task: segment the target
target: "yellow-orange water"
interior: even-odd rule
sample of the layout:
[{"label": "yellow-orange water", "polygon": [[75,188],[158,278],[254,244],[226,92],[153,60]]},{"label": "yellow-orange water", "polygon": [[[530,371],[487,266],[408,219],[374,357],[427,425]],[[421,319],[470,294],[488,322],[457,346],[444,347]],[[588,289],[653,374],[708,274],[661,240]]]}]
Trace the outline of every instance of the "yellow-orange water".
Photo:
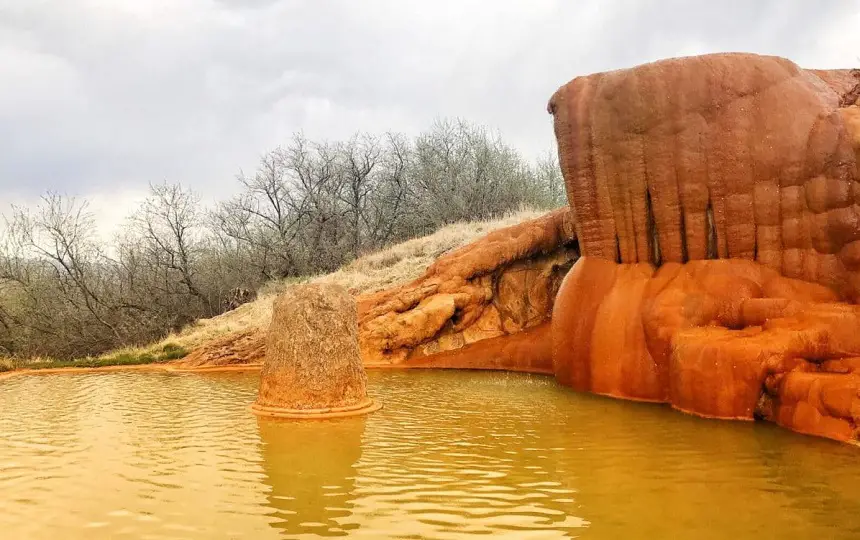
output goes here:
[{"label": "yellow-orange water", "polygon": [[258,375],[117,373],[21,377],[0,381],[0,539],[179,538],[297,538],[346,535],[357,538],[502,538],[681,539],[860,538],[860,450],[759,425],[700,420],[659,407],[576,394],[543,377],[498,373],[458,372],[370,372],[370,392],[385,402],[385,409],[368,417],[306,423],[258,419],[246,408],[256,395]]}]

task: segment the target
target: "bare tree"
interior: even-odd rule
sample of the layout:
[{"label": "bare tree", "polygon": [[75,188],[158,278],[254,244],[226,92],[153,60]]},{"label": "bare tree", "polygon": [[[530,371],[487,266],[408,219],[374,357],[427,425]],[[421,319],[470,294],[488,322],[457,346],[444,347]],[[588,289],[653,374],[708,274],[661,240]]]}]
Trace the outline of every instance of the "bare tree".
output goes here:
[{"label": "bare tree", "polygon": [[26,329],[54,336],[63,348],[74,350],[81,348],[108,348],[122,342],[124,338],[113,319],[114,304],[102,269],[108,261],[94,239],[93,215],[86,209],[88,204],[51,193],[43,197],[33,213],[21,207],[13,207],[10,219],[6,221],[7,232],[4,253],[0,267],[0,278],[7,286],[14,285],[19,317],[10,316],[12,309],[4,308],[7,320],[13,319]]},{"label": "bare tree", "polygon": [[199,198],[196,194],[178,184],[150,184],[150,194],[132,220],[139,230],[143,244],[151,261],[163,269],[166,280],[175,279],[184,286],[187,293],[199,300],[208,315],[214,314],[214,310],[208,298],[202,292],[196,281],[196,264],[204,248],[200,230],[203,224]]},{"label": "bare tree", "polygon": [[505,144],[498,134],[491,134],[486,128],[458,121],[437,121],[430,130],[416,137],[412,185],[416,211],[427,221],[431,228],[453,222],[474,219],[487,219],[519,207],[535,205],[533,176],[527,162],[513,149]]},{"label": "bare tree", "polygon": [[564,180],[562,175],[556,151],[552,150],[547,152],[538,158],[535,164],[533,174],[535,181],[535,193],[537,206],[551,208],[560,207],[567,204],[566,192]]}]

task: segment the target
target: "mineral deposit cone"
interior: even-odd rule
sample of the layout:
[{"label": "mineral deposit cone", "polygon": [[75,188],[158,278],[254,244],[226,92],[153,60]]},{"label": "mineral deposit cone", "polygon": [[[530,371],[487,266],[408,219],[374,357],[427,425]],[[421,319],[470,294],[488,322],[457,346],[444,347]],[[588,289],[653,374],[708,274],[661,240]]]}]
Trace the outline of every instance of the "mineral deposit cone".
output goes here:
[{"label": "mineral deposit cone", "polygon": [[258,414],[294,418],[343,416],[371,412],[381,406],[367,396],[366,385],[367,379],[361,360],[357,338],[358,333],[356,307],[353,297],[343,287],[327,284],[306,284],[293,287],[276,299],[267,338],[267,345],[258,398],[251,408]]}]

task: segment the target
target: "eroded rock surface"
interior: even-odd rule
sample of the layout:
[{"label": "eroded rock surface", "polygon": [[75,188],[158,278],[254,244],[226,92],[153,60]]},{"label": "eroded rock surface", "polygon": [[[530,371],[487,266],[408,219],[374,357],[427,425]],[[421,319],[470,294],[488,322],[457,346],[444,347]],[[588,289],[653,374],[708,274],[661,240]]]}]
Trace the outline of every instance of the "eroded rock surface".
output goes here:
[{"label": "eroded rock surface", "polygon": [[[549,322],[555,296],[562,279],[578,256],[569,209],[560,209],[540,218],[494,232],[475,242],[439,259],[421,278],[407,285],[359,297],[358,306],[362,357],[366,365],[411,364],[427,357],[444,353],[446,361],[476,368],[492,367],[501,361],[492,350],[500,346],[497,341],[479,344],[487,340],[496,340],[534,329]],[[523,363],[549,364],[551,357],[538,358],[542,350],[534,348],[534,358],[520,359]],[[453,361],[456,351],[462,351],[463,358]]]},{"label": "eroded rock surface", "polygon": [[358,349],[355,301],[343,287],[327,284],[304,284],[290,288],[275,301],[271,323],[268,334],[258,398],[253,407],[256,413],[273,416],[300,417],[307,414],[338,415],[370,411],[374,403],[367,397],[366,377]]},{"label": "eroded rock surface", "polygon": [[576,217],[576,229],[583,254],[626,263],[647,262],[655,264],[714,258],[753,259],[787,276],[828,285],[845,298],[856,300],[860,291],[860,187],[857,168],[860,133],[856,101],[860,88],[860,71],[805,71],[787,59],[746,54],[718,54],[666,60],[627,69],[579,77],[559,89],[550,101],[568,197]]},{"label": "eroded rock surface", "polygon": [[860,438],[860,307],[837,302],[837,294],[824,286],[784,277],[772,269],[749,260],[713,260],[666,264],[655,270],[649,263],[625,264],[583,256],[568,275],[559,293],[552,324],[554,371],[559,381],[576,389],[624,398],[669,403],[679,410],[708,417],[746,420],[767,419],[798,431],[854,442]]}]

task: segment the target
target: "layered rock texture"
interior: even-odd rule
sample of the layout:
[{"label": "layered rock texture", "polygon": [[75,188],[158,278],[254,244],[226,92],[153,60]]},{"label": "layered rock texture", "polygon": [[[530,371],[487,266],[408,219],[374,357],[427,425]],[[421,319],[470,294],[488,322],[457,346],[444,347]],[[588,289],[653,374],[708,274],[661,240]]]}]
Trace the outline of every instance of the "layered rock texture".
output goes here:
[{"label": "layered rock texture", "polygon": [[847,299],[857,299],[860,287],[860,193],[856,156],[860,143],[860,111],[855,105],[859,86],[858,71],[805,71],[786,59],[745,54],[720,54],[662,61],[633,68],[577,78],[558,90],[549,102],[559,146],[560,158],[582,254],[626,263],[647,262],[654,264],[716,258],[753,259],[789,277],[825,284]]},{"label": "layered rock texture", "polygon": [[[579,255],[569,209],[561,209],[540,218],[494,232],[474,243],[446,255],[433,264],[421,278],[407,285],[360,297],[358,303],[361,352],[366,365],[408,364],[415,367],[445,363],[447,367],[498,368],[525,369],[533,365],[549,369],[551,359],[548,346],[542,351],[530,346],[511,355],[498,355],[500,348],[516,349],[513,341],[506,345],[505,338],[526,333],[537,335],[547,331],[554,301],[560,282]],[[435,357],[429,365],[426,360],[430,357]]]},{"label": "layered rock texture", "polygon": [[358,349],[355,301],[344,288],[335,285],[307,284],[291,288],[276,300],[269,330],[258,398],[251,408],[260,415],[295,418],[344,416],[368,412],[380,408],[367,395],[365,373]]},{"label": "layered rock texture", "polygon": [[671,403],[673,407],[702,416],[737,419],[768,419],[794,430],[856,443],[860,437],[860,312],[854,303],[860,294],[860,205],[858,71],[806,71],[785,59],[739,54],[723,54],[663,61],[630,69],[577,78],[560,89],[550,100],[562,165],[582,255],[560,289],[552,320],[552,354],[556,378],[573,388],[629,399]]}]

